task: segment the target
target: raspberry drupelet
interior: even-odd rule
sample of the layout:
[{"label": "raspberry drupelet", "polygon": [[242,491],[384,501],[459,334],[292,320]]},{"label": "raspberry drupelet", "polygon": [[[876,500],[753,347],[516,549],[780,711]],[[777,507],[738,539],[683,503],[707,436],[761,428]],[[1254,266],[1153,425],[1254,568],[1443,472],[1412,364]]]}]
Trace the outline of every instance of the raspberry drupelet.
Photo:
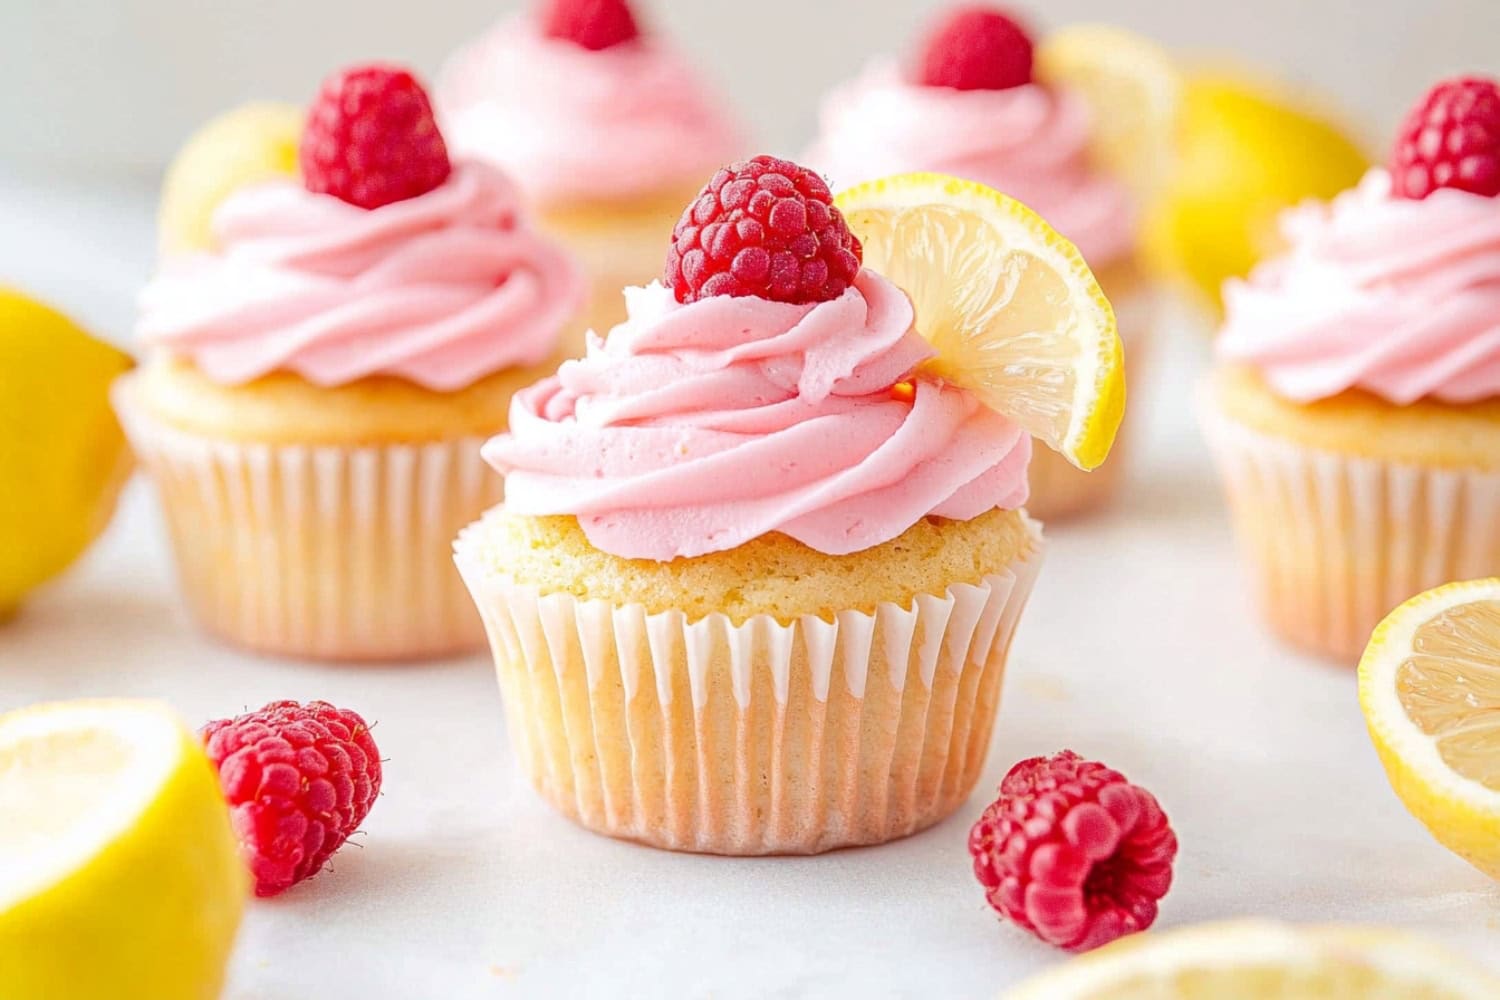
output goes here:
[{"label": "raspberry drupelet", "polygon": [[1033,80],[1033,43],[1027,30],[1012,16],[989,5],[975,4],[960,7],[947,14],[929,33],[920,54],[915,73],[918,84],[966,90],[1003,90],[1026,85]]},{"label": "raspberry drupelet", "polygon": [[279,701],[235,718],[210,722],[200,731],[208,756],[216,769],[229,808],[233,827],[259,896],[272,896],[317,873],[367,815],[380,790],[383,766],[369,727],[359,714],[322,702]]},{"label": "raspberry drupelet", "polygon": [[570,41],[590,51],[600,51],[633,41],[641,34],[630,5],[624,0],[547,0],[541,10],[542,33],[548,37]]},{"label": "raspberry drupelet", "polygon": [[796,305],[836,300],[851,285],[861,265],[862,247],[833,203],[827,184],[818,174],[794,163],[768,156],[760,156],[720,169],[684,213],[674,229],[665,270],[665,281],[681,304],[720,295],[753,296]]},{"label": "raspberry drupelet", "polygon": [[970,831],[969,844],[975,875],[986,891],[986,899],[999,914],[1054,946],[1081,952],[1151,926],[1157,915],[1158,902],[1169,890],[1178,841],[1154,796],[1101,763],[1086,761],[1070,750],[1052,756],[1027,759],[1014,766],[1002,781],[999,796]]},{"label": "raspberry drupelet", "polygon": [[298,155],[304,184],[313,193],[329,194],[349,203],[369,210],[424,194],[441,185],[451,173],[451,162],[426,91],[407,70],[393,66],[375,64],[351,67],[328,78],[310,107]]},{"label": "raspberry drupelet", "polygon": [[1409,112],[1398,132],[1389,163],[1394,195],[1420,201],[1439,188],[1451,188],[1486,196],[1500,195],[1500,85],[1493,79],[1472,76],[1454,78],[1435,85]]}]

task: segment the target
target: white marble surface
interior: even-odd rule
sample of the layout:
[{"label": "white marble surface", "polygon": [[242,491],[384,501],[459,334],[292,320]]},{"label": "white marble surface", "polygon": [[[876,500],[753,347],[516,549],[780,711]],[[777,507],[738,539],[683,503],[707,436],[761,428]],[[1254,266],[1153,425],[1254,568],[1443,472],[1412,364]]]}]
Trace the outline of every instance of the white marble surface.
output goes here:
[{"label": "white marble surface", "polygon": [[[1417,928],[1500,967],[1500,889],[1433,841],[1391,794],[1362,726],[1351,673],[1280,649],[1255,622],[1186,401],[1202,349],[1180,337],[1137,400],[1154,395],[1129,493],[1112,514],[1055,530],[1048,563],[1014,650],[994,746],[981,790],[953,820],[901,843],[816,858],[739,860],[674,855],[597,838],[570,825],[534,798],[508,752],[498,692],[483,657],[422,667],[363,669],[258,660],[217,646],[195,633],[179,608],[150,493],[137,483],[103,543],[0,635],[0,710],[48,698],[139,694],[170,699],[194,723],[278,698],[324,698],[357,708],[373,720],[387,763],[385,788],[358,841],[338,854],[332,871],[250,911],[235,958],[228,1000],[454,1000],[546,996],[633,997],[986,996],[1063,956],[995,921],[969,871],[965,833],[1010,762],[1067,747],[1108,762],[1158,794],[1183,845],[1159,927],[1248,914],[1309,921],[1379,922]],[[95,190],[41,194],[0,182],[0,279],[25,283],[114,332],[128,322],[130,290],[148,266],[149,212],[139,194]]]}]

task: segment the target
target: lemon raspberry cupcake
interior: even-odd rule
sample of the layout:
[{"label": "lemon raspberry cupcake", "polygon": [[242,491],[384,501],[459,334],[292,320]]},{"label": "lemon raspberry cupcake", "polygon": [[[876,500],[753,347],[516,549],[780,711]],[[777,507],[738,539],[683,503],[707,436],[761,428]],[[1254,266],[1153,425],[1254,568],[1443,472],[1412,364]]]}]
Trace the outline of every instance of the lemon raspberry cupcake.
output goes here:
[{"label": "lemon raspberry cupcake", "polygon": [[1326,203],[1309,203],[1283,216],[1286,253],[1225,287],[1226,320],[1216,348],[1220,365],[1202,394],[1204,423],[1224,478],[1237,533],[1253,570],[1264,610],[1276,632],[1295,645],[1353,663],[1380,617],[1409,597],[1443,582],[1500,574],[1500,283],[1500,90],[1492,79],[1460,78],[1436,85],[1406,118],[1387,169],[1373,169],[1358,186]]},{"label": "lemon raspberry cupcake", "polygon": [[643,29],[626,0],[544,0],[527,13],[503,21],[449,58],[435,91],[439,112],[455,153],[495,162],[518,180],[545,230],[559,238],[578,256],[590,278],[592,291],[587,326],[604,333],[625,317],[621,288],[650,281],[660,270],[660,248],[668,238],[683,205],[719,165],[744,151],[741,130],[724,103],[713,96],[689,63],[660,34]]},{"label": "lemon raspberry cupcake", "polygon": [[[969,795],[985,761],[1009,645],[1039,566],[1043,537],[1023,510],[1032,430],[1069,449],[1100,458],[1118,421],[1119,349],[1108,307],[1079,256],[1026,209],[981,187],[924,176],[850,193],[844,217],[819,176],[792,163],[761,156],[719,171],[675,227],[664,283],[628,290],[629,319],[547,380],[516,395],[508,432],[489,441],[483,454],[507,478],[506,501],[460,534],[455,556],[488,628],[516,753],[536,788],[567,816],[596,831],[665,848],[728,854],[808,853],[902,837],[944,819]],[[1039,373],[1005,393],[987,371],[966,369],[963,343],[1004,371]],[[922,294],[914,301],[890,278],[860,264],[864,253]],[[1006,281],[1011,314],[992,302],[997,275]]]},{"label": "lemon raspberry cupcake", "polygon": [[[832,90],[822,103],[819,134],[807,156],[835,188],[905,171],[934,171],[983,183],[1028,205],[1079,248],[1117,311],[1127,353],[1141,353],[1152,315],[1152,292],[1138,261],[1138,211],[1127,182],[1098,163],[1093,143],[1098,128],[1089,103],[1076,89],[1036,77],[1032,37],[1018,20],[991,6],[970,4],[954,8],[931,28],[910,66],[888,58],[875,59],[857,78]],[[1084,475],[1055,453],[1040,450],[1032,461],[1030,510],[1044,520],[1078,513],[1100,506],[1118,486],[1119,458],[1094,474]]]},{"label": "lemon raspberry cupcake", "polygon": [[309,112],[300,152],[302,180],[278,179],[237,189],[213,213],[213,250],[170,257],[142,295],[138,333],[151,355],[142,368],[116,384],[115,401],[132,442],[160,491],[187,600],[201,625],[235,643],[275,654],[336,659],[410,659],[449,653],[483,644],[482,629],[445,554],[453,532],[501,497],[500,484],[474,455],[480,441],[505,427],[511,393],[556,367],[560,332],[583,304],[583,277],[563,250],[531,230],[512,182],[489,164],[450,161],[423,89],[404,69],[366,65],[330,77]]}]

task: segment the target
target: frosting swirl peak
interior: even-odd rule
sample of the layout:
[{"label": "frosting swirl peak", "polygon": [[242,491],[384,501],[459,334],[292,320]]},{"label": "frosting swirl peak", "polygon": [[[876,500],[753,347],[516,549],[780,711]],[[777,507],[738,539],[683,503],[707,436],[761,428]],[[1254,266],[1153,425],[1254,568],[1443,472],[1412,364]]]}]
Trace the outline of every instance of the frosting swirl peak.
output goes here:
[{"label": "frosting swirl peak", "polygon": [[1223,360],[1256,368],[1273,390],[1294,401],[1310,402],[1353,389],[1366,390],[1400,406],[1425,398],[1458,404],[1500,396],[1500,199],[1449,189],[1437,190],[1421,201],[1394,197],[1388,172],[1376,168],[1359,185],[1328,203],[1308,203],[1288,211],[1281,220],[1288,251],[1256,268],[1248,280],[1228,282],[1225,291],[1226,320],[1216,349]]},{"label": "frosting swirl peak", "polygon": [[144,341],[190,359],[207,377],[226,384],[240,384],[277,371],[291,371],[320,386],[336,386],[374,375],[396,375],[437,391],[453,391],[504,368],[539,364],[552,355],[563,325],[576,314],[583,295],[582,276],[567,254],[526,225],[514,186],[487,164],[459,164],[444,184],[421,196],[366,210],[286,180],[246,188],[228,197],[213,218],[218,251],[173,259],[143,292],[139,333]]},{"label": "frosting swirl peak", "polygon": [[997,507],[1018,508],[1026,500],[1030,437],[961,389],[917,376],[910,393],[893,392],[932,352],[913,328],[913,306],[902,291],[866,269],[840,298],[810,306],[716,296],[682,306],[659,284],[627,291],[630,317],[604,341],[592,337],[586,357],[563,364],[557,375],[519,393],[512,402],[509,432],[487,442],[484,457],[506,477],[506,509],[527,515],[576,514],[593,545],[616,556],[663,561],[726,550],[769,532],[782,532],[825,554],[845,554],[889,541],[929,514],[965,520]]}]

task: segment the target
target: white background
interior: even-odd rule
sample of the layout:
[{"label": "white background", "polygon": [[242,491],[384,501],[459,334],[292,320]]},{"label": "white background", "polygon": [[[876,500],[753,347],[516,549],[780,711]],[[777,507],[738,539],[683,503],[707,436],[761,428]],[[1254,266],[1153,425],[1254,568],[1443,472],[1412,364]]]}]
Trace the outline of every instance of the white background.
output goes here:
[{"label": "white background", "polygon": [[[1477,957],[1500,963],[1500,896],[1491,882],[1435,844],[1391,794],[1362,726],[1350,670],[1306,660],[1276,645],[1256,623],[1187,402],[1205,353],[1201,339],[1177,330],[1149,385],[1132,399],[1150,415],[1129,492],[1113,514],[1054,531],[1049,561],[1015,647],[995,742],[980,793],[951,821],[903,843],[811,859],[733,860],[671,855],[603,840],[576,829],[540,804],[517,773],[507,748],[498,693],[485,658],[414,668],[334,668],[255,660],[198,637],[179,610],[150,494],[137,483],[110,533],[79,567],[0,634],[0,710],[43,698],[128,694],[168,697],[194,723],[278,698],[330,698],[376,719],[388,779],[357,848],[345,848],[330,873],[251,910],[236,958],[229,1000],[457,1000],[533,996],[987,996],[1061,956],[995,921],[968,871],[965,832],[1010,762],[1065,747],[1106,760],[1158,794],[1182,839],[1176,886],[1164,904],[1161,927],[1247,914],[1302,920],[1392,923],[1421,929]],[[497,12],[478,0],[419,5],[395,0],[173,2],[0,0],[0,280],[32,288],[119,340],[129,328],[132,296],[152,266],[152,172],[193,124],[226,104],[258,95],[302,100],[327,68],[365,55],[404,56],[431,70],[448,47]],[[1061,0],[1048,5],[1048,24],[1108,14],[1183,47],[1239,49],[1333,93],[1382,134],[1429,78],[1461,68],[1500,67],[1500,4],[1485,0],[1427,4],[1291,2],[1114,4]],[[854,70],[871,47],[892,47],[938,3],[765,0],[746,21],[737,2],[662,0],[654,19],[692,43],[773,147],[793,150],[808,134],[813,92]],[[715,48],[729,22],[739,44]]]}]

